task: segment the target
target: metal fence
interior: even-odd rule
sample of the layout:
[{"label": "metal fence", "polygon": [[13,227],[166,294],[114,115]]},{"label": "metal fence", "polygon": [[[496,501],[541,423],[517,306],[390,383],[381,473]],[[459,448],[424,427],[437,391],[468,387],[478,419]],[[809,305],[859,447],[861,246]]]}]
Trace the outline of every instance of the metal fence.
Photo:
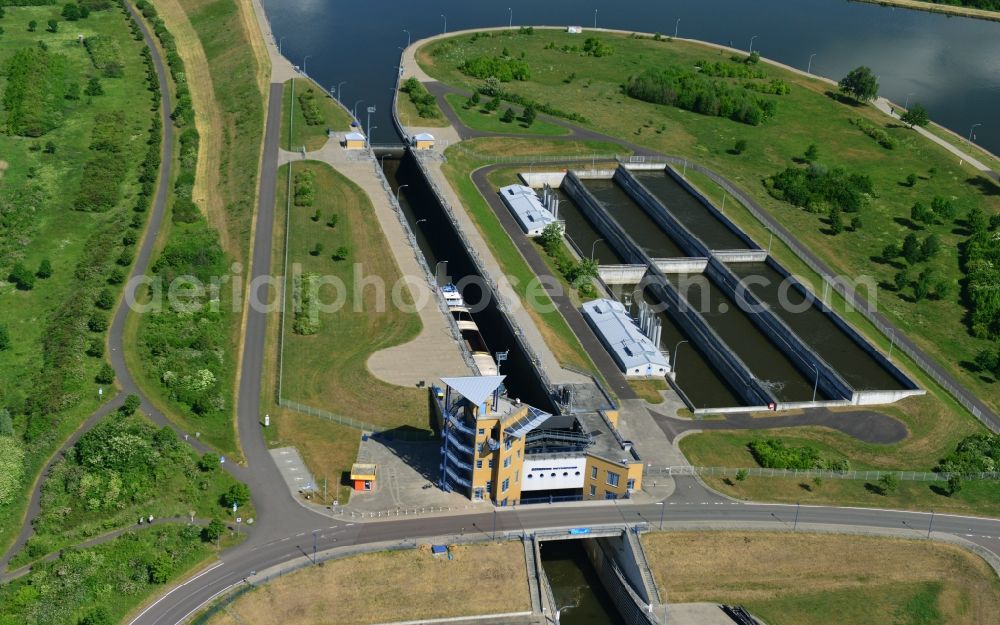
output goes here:
[{"label": "metal fence", "polygon": [[[405,429],[399,430],[362,421],[327,411],[322,409],[279,397],[277,402],[279,406],[359,430],[373,433],[376,439],[386,437],[390,440],[397,440],[415,442],[428,442],[436,440],[436,435],[431,430],[415,430]],[[392,435],[385,435],[389,431]]]},{"label": "metal fence", "polygon": [[735,477],[739,474],[746,477],[787,478],[797,479],[816,478],[823,478],[849,480],[878,480],[887,475],[895,476],[899,481],[948,481],[953,475],[970,481],[1000,480],[1000,472],[964,473],[901,471],[853,470],[839,471],[816,469],[803,470],[793,469],[778,469],[758,467],[739,468],[735,467],[700,467],[684,466],[664,467],[650,466],[645,469],[645,476],[658,475],[690,475],[724,477]]},{"label": "metal fence", "polygon": [[1000,433],[1000,425],[995,421],[996,415],[989,413],[976,403],[972,394],[949,375],[940,371],[935,363],[920,349],[897,339],[904,334],[870,306],[869,302],[831,273],[828,268],[815,261],[807,250],[789,233],[781,227],[772,228],[769,219],[750,197],[714,171],[680,157],[665,156],[661,157],[643,156],[619,159],[624,163],[663,163],[683,166],[685,178],[688,167],[709,178],[727,193],[735,198],[743,207],[780,240],[805,264],[823,280],[825,289],[832,288],[853,308],[861,314],[880,332],[889,340],[892,346],[905,354],[929,377],[993,432]]}]

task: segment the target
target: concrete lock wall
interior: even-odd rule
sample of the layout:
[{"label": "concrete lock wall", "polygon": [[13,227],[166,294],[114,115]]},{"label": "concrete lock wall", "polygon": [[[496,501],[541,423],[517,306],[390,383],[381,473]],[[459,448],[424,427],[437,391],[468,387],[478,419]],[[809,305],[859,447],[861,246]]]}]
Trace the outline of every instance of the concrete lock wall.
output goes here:
[{"label": "concrete lock wall", "polygon": [[638,284],[646,273],[647,269],[645,265],[602,265],[598,267],[598,273],[601,280],[606,284]]},{"label": "concrete lock wall", "polygon": [[621,543],[621,537],[614,539],[591,539],[583,541],[584,549],[592,563],[602,583],[615,605],[624,625],[656,625],[660,623],[649,610],[649,602],[639,595],[622,568],[620,562],[616,561],[615,552],[607,548],[604,541],[615,540]]},{"label": "concrete lock wall", "polygon": [[768,257],[768,252],[764,250],[713,250],[712,255],[725,263],[753,263],[764,262]]},{"label": "concrete lock wall", "polygon": [[562,188],[605,239],[625,261],[634,264],[642,264],[648,268],[650,276],[646,281],[648,287],[683,333],[695,344],[718,373],[748,405],[765,406],[771,403],[777,403],[777,398],[758,381],[742,361],[721,339],[698,312],[686,302],[645,253],[604,210],[596,199],[583,185],[574,172],[569,172],[565,178]]},{"label": "concrete lock wall", "polygon": [[[902,384],[909,393],[890,401],[895,401],[903,397],[914,395],[921,395],[926,393],[897,366],[892,362],[880,351],[851,326],[838,314],[831,309],[822,298],[812,293],[781,265],[769,257],[766,261],[768,266],[786,280],[804,297],[811,299],[814,305],[851,339],[860,346],[863,350]],[[857,393],[872,396],[877,391],[857,391]]]},{"label": "concrete lock wall", "polygon": [[701,258],[694,257],[690,258],[672,258],[666,259],[660,258],[652,259],[658,269],[665,274],[699,274],[704,272],[708,264],[708,258]]},{"label": "concrete lock wall", "polygon": [[547,184],[552,187],[559,188],[561,185],[566,172],[519,172],[518,176],[524,185],[535,188],[540,188]]},{"label": "concrete lock wall", "polygon": [[818,372],[817,388],[831,399],[847,399],[852,397],[854,390],[828,363],[807,345],[768,307],[763,304],[749,289],[742,286],[739,280],[726,265],[713,257],[709,262],[707,276],[714,282],[741,308],[764,335],[786,355],[797,369],[809,380],[815,380]]}]

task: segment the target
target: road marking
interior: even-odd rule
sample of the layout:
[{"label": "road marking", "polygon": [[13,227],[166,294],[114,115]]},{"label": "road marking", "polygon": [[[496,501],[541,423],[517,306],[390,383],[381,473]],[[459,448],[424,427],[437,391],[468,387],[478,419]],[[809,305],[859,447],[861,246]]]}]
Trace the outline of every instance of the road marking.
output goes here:
[{"label": "road marking", "polygon": [[213,595],[186,614],[177,622],[177,624],[185,622],[187,618],[220,595],[224,593],[237,584],[234,583],[227,586]]},{"label": "road marking", "polygon": [[221,560],[214,565],[201,573],[181,584],[175,587],[162,596],[146,608],[128,624],[132,625],[137,621],[146,613],[172,593],[190,583],[205,575],[224,564]]}]

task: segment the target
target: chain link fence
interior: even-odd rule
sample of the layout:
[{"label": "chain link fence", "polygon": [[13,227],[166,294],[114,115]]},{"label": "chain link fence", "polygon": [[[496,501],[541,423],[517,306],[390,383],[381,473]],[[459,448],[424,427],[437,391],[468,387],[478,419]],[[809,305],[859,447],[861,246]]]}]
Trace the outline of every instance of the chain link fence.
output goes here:
[{"label": "chain link fence", "polygon": [[681,466],[668,467],[648,466],[645,472],[645,476],[667,475],[671,476],[684,475],[696,475],[704,477],[736,477],[740,474],[746,477],[784,478],[799,479],[823,478],[849,480],[878,480],[887,475],[895,476],[899,481],[941,482],[949,480],[952,476],[971,481],[1000,480],[1000,472],[964,473],[901,471],[853,470],[840,471],[816,469],[803,470],[793,469],[778,469],[758,467],[703,467]]}]

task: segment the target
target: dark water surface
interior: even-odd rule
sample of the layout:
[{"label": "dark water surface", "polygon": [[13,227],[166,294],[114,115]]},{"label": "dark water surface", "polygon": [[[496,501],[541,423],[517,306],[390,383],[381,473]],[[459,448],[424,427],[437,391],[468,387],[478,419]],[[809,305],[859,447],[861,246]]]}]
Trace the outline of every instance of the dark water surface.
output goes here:
[{"label": "dark water surface", "polygon": [[449,31],[479,27],[528,24],[593,26],[596,8],[598,27],[672,34],[678,25],[678,35],[747,49],[755,34],[753,48],[768,57],[805,70],[813,53],[812,72],[837,80],[857,65],[869,65],[880,78],[881,94],[901,104],[909,97],[924,104],[934,120],[966,137],[977,122],[976,140],[996,154],[1000,149],[1000,23],[840,0],[615,0],[590,0],[510,0],[502,3],[450,0],[263,0],[276,38],[281,39],[283,53],[294,63],[302,66],[327,89],[343,81],[343,99],[349,107],[362,98],[361,106],[375,104],[373,142],[389,142],[397,140],[389,115],[400,50],[407,42],[406,28],[414,40],[442,32],[446,20]]}]

